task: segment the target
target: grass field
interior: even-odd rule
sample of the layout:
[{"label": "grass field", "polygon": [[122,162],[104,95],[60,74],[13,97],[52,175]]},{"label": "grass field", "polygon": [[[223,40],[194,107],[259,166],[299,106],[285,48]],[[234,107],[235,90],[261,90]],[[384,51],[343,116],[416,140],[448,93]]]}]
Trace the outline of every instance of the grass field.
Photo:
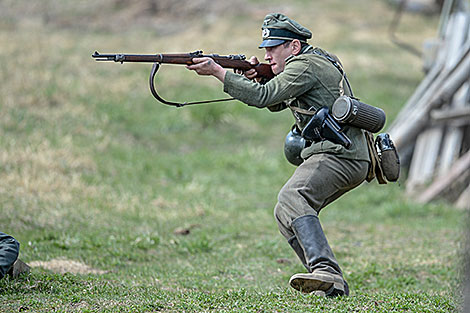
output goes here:
[{"label": "grass field", "polygon": [[[394,11],[385,1],[333,1],[322,3],[306,1],[283,2],[249,1],[243,11],[193,19],[177,32],[164,33],[138,24],[126,30],[86,27],[79,23],[86,11],[58,10],[76,24],[46,22],[36,16],[24,20],[15,15],[25,1],[11,2],[11,16],[0,21],[0,197],[1,213],[0,230],[16,237],[21,242],[21,259],[34,266],[30,275],[0,281],[0,312],[208,312],[456,312],[462,304],[460,262],[465,213],[444,203],[416,204],[405,196],[403,184],[365,184],[327,207],[319,216],[351,288],[351,297],[328,299],[300,294],[287,286],[290,275],[305,270],[278,231],[272,213],[278,191],[294,170],[283,157],[282,144],[293,120],[289,112],[271,113],[235,102],[177,109],[159,104],[150,95],[147,84],[150,65],[97,63],[90,57],[94,51],[140,53],[202,51],[221,54],[242,53],[264,57],[258,48],[261,22],[267,12],[282,10],[314,31],[313,43],[337,54],[344,63],[355,92],[363,101],[383,107],[391,121],[422,78],[421,60],[394,46],[387,38],[387,28]],[[163,66],[157,79],[159,91],[167,99],[185,101],[225,96],[215,78],[201,78],[181,67]],[[435,36],[438,18],[406,14],[399,35],[419,47],[423,39]]]}]

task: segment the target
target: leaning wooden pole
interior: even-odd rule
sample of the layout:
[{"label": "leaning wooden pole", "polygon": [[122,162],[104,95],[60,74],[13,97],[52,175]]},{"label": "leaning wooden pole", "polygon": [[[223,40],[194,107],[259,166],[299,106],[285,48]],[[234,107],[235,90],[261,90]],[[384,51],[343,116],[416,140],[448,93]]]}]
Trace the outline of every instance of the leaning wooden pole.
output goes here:
[{"label": "leaning wooden pole", "polygon": [[409,115],[399,128],[393,128],[389,130],[391,136],[394,140],[396,146],[399,149],[414,141],[418,135],[428,123],[430,111],[444,103],[449,101],[457,90],[467,81],[470,74],[470,42],[468,42],[462,50],[463,52],[458,59],[459,61],[449,70],[441,73],[433,84],[433,88],[423,95],[416,105],[421,110],[418,112],[413,112],[416,114]]},{"label": "leaning wooden pole", "polygon": [[435,179],[434,183],[429,186],[425,191],[421,193],[417,199],[418,203],[419,202],[425,203],[433,200],[437,198],[454,182],[460,179],[464,179],[461,175],[469,175],[468,171],[470,167],[470,151],[469,151],[458,159],[451,168],[448,173],[441,176],[437,179]]}]

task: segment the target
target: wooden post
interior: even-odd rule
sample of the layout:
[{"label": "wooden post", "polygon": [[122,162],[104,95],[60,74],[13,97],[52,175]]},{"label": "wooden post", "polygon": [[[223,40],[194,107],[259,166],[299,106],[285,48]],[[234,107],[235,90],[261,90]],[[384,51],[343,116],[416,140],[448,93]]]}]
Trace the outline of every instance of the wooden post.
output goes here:
[{"label": "wooden post", "polygon": [[[438,173],[441,174],[445,173],[450,167],[453,161],[458,158],[461,147],[464,134],[462,128],[458,126],[450,124],[443,142],[443,150],[441,156],[441,161],[439,167]],[[455,32],[456,41],[460,45],[453,48],[458,49],[465,41],[470,43],[470,32],[468,31],[470,22],[470,16],[461,12],[456,15],[456,22],[458,25],[457,29],[468,30],[461,32]],[[450,104],[450,108],[456,109],[463,108],[470,104],[467,100],[470,90],[470,74],[467,82],[459,89],[453,99],[452,103]]]},{"label": "wooden post", "polygon": [[[416,140],[415,151],[412,158],[407,184],[407,192],[412,193],[420,186],[433,179],[435,171],[441,151],[441,144],[445,128],[439,125],[425,130],[417,129],[418,132]],[[467,18],[465,14],[456,13],[451,17],[446,34],[445,49],[442,50],[441,59],[445,59],[444,69],[450,71],[455,67],[458,61],[458,56],[463,42],[467,36],[465,32],[463,36],[461,30],[467,28]],[[425,111],[413,116],[427,117],[430,111]],[[419,106],[415,106],[423,110],[428,103],[421,101]],[[400,138],[396,138],[392,136],[397,146],[400,147]],[[434,90],[430,89],[426,91],[432,98]],[[427,120],[422,122],[422,126],[426,127],[425,123],[429,124]],[[458,139],[457,136],[454,140]]]},{"label": "wooden post", "polygon": [[442,127],[433,127],[420,134],[416,142],[415,150],[411,161],[409,174],[406,186],[407,193],[412,194],[417,187],[424,184],[433,178],[434,174],[435,163],[436,163],[441,143],[442,133]]},{"label": "wooden post", "polygon": [[437,178],[425,191],[421,193],[416,200],[423,203],[431,201],[435,199],[441,195],[451,184],[459,179],[461,175],[470,175],[470,151],[469,151],[455,162],[449,171],[449,172]]},{"label": "wooden post", "polygon": [[432,85],[432,88],[426,92],[416,105],[420,110],[414,114],[410,114],[406,120],[402,121],[402,125],[398,128],[391,129],[389,132],[395,143],[398,149],[414,141],[419,133],[425,128],[428,123],[429,112],[433,109],[449,101],[453,95],[463,84],[468,78],[470,74],[470,42],[468,42],[465,47],[463,55],[459,59],[458,64],[451,69],[442,72]]},{"label": "wooden post", "polygon": [[466,139],[470,133],[466,130],[470,122],[470,13],[457,6],[453,6],[454,0],[446,0],[445,5],[442,11],[438,37],[439,47],[435,60],[431,58],[430,64],[434,63],[429,72],[399,114],[388,130],[399,151],[409,151],[414,148],[406,187],[408,193],[417,194],[418,190],[423,188],[428,182],[434,180],[428,188],[418,195],[418,202],[428,202],[439,197],[451,197],[453,202],[460,195],[458,204],[466,203],[469,207],[469,198],[460,192],[470,193],[470,154],[469,150],[459,159],[459,154],[469,149]]}]

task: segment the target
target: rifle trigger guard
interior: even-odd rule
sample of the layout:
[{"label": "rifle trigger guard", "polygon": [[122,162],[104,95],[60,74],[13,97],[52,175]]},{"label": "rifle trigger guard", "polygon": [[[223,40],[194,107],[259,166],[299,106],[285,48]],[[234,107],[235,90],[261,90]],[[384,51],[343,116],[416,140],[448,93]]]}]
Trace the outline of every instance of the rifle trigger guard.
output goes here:
[{"label": "rifle trigger guard", "polygon": [[156,74],[161,64],[157,62],[153,64],[149,79],[149,82],[150,90],[153,96],[159,101],[164,104],[177,107],[181,107],[186,105],[199,104],[212,103],[216,102],[229,101],[234,100],[234,98],[230,98],[211,100],[200,101],[190,102],[186,102],[182,103],[167,101],[160,97],[156,91],[154,82]]}]

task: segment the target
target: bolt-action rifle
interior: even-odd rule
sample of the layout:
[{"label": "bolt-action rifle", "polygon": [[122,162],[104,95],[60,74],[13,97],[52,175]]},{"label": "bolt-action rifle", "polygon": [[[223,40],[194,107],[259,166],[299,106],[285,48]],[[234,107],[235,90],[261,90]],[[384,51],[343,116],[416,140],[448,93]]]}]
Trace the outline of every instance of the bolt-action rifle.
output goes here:
[{"label": "bolt-action rifle", "polygon": [[154,82],[156,74],[161,64],[172,64],[189,65],[193,64],[192,58],[208,57],[212,58],[217,63],[223,67],[244,71],[255,69],[257,73],[256,78],[260,78],[262,82],[266,82],[273,78],[274,75],[269,64],[261,64],[261,63],[254,65],[246,61],[246,57],[243,55],[236,55],[222,56],[215,54],[206,55],[201,51],[179,54],[159,54],[149,55],[127,54],[101,54],[95,51],[92,57],[99,61],[111,61],[123,63],[125,62],[154,63],[150,74],[149,81],[150,89],[153,96],[159,101],[165,104],[180,107],[186,105],[207,103],[233,100],[234,98],[179,103],[167,101],[160,97],[156,91]]}]

